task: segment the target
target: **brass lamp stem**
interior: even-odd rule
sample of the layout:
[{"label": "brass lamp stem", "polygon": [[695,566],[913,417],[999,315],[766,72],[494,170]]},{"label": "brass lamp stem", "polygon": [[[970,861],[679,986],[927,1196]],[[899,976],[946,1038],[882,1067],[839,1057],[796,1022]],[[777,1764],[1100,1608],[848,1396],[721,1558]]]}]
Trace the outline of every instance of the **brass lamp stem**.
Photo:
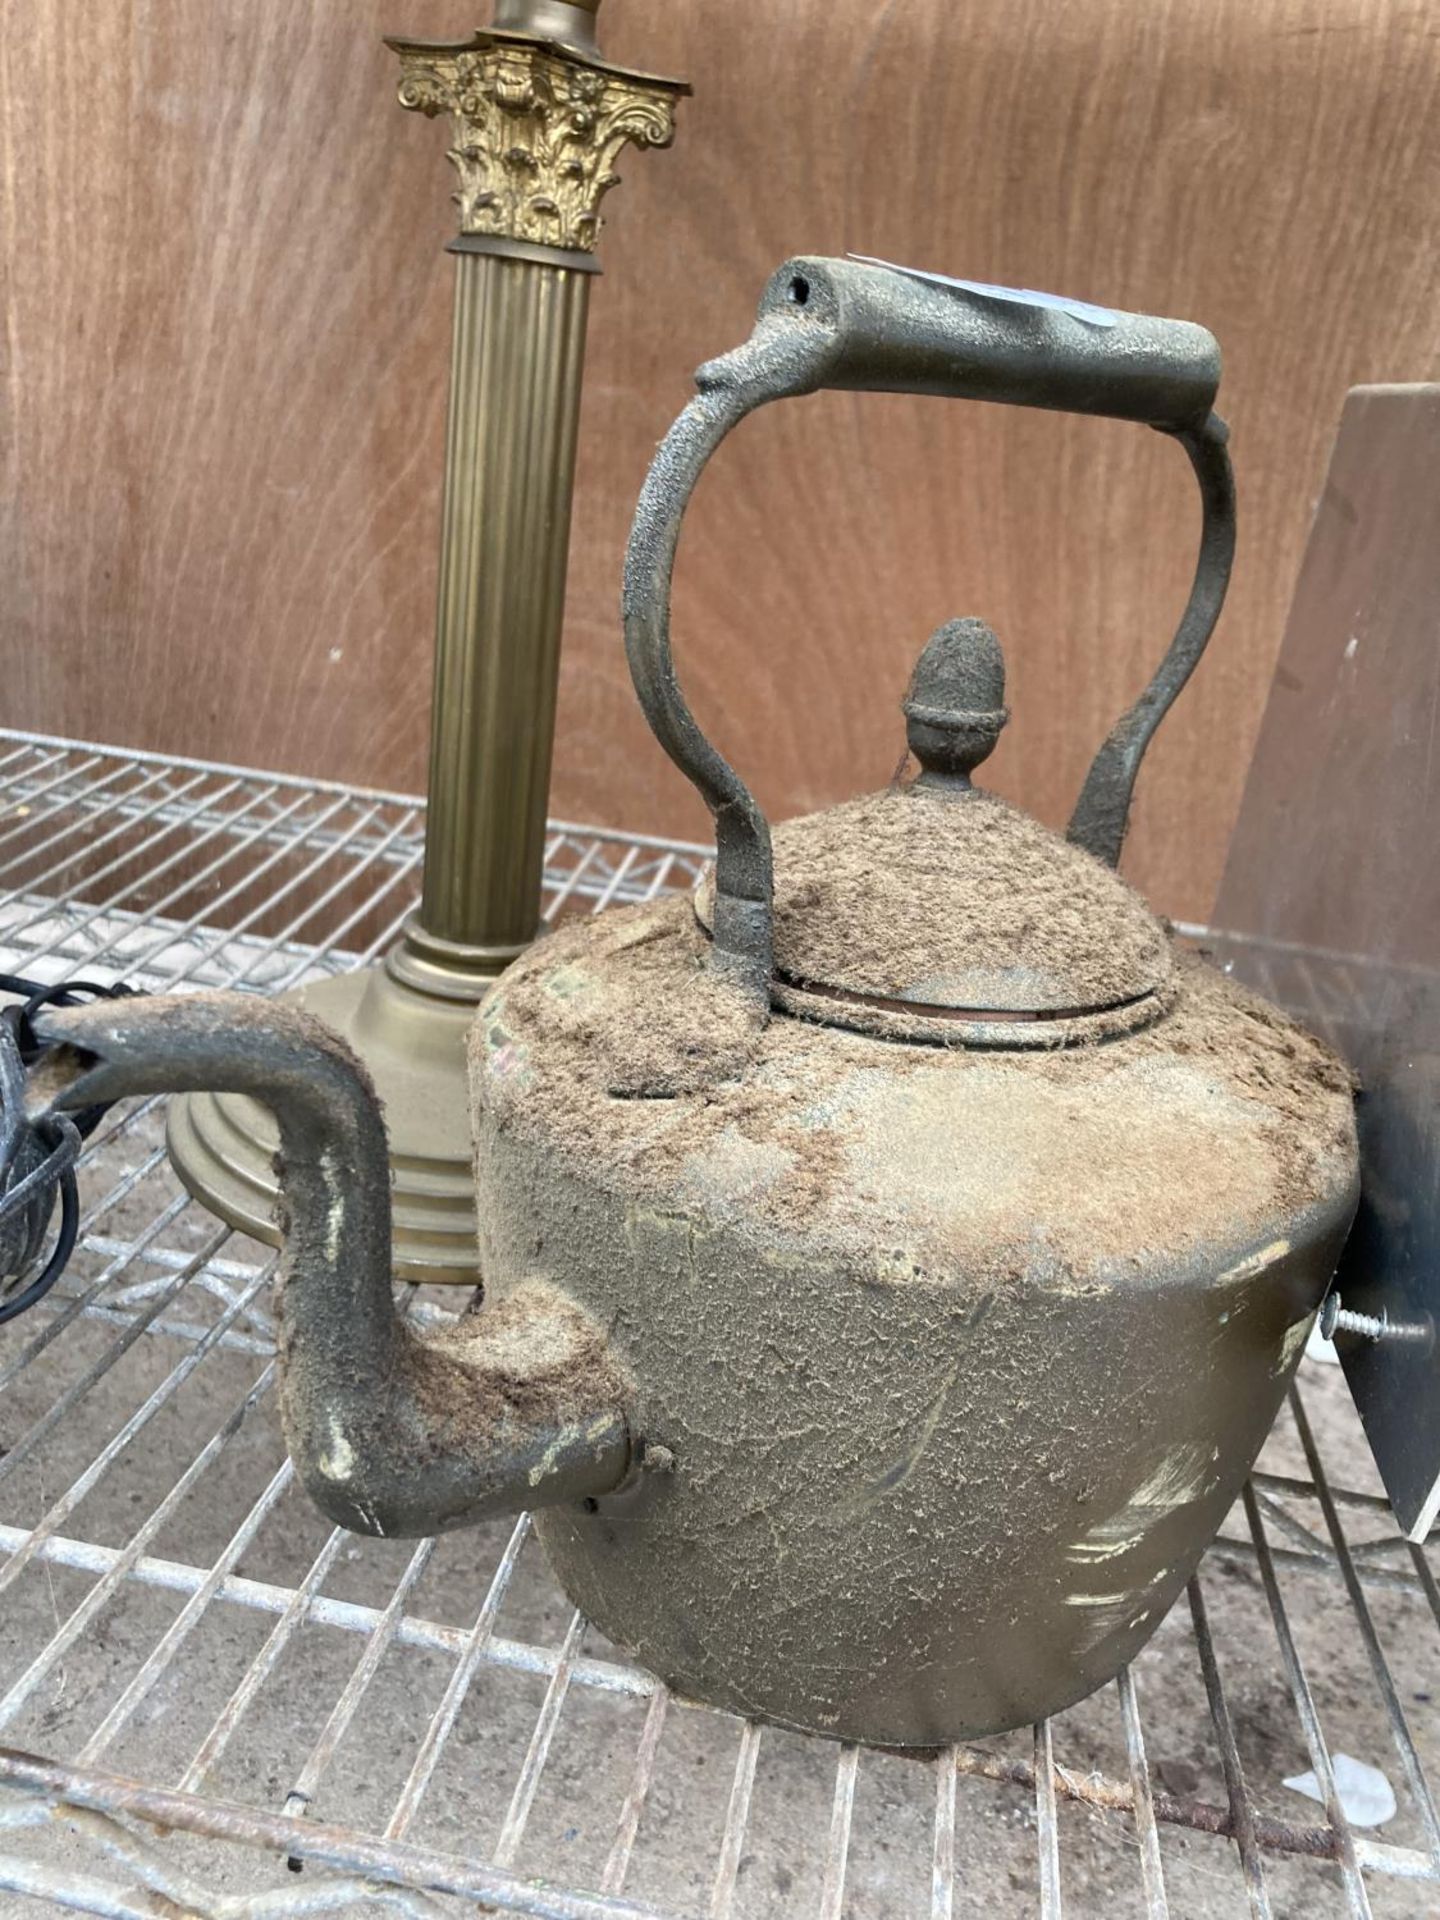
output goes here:
[{"label": "brass lamp stem", "polygon": [[397,976],[424,990],[471,998],[532,939],[538,927],[575,452],[589,286],[588,272],[463,251],[457,259],[454,341],[442,521],[424,880],[421,905],[388,963]]},{"label": "brass lamp stem", "polygon": [[386,965],[406,985],[451,999],[474,1000],[537,933],[588,297],[602,196],[616,180],[611,163],[625,144],[668,145],[680,85],[606,66],[594,42],[595,0],[501,0],[495,27],[453,46],[390,40],[403,65],[399,96],[405,107],[451,118],[462,232],[452,245],[457,271],[439,580],[426,854],[422,902]]},{"label": "brass lamp stem", "polygon": [[[494,24],[461,43],[388,42],[401,59],[400,104],[450,121],[460,220],[441,537],[426,851],[421,904],[383,964],[312,981],[289,996],[344,1036],[362,1059],[383,1102],[389,1139],[394,1272],[410,1279],[474,1282],[478,1262],[464,1047],[475,1001],[539,930],[544,842],[588,298],[603,195],[618,181],[613,164],[626,145],[668,146],[682,83],[629,72],[602,61],[594,36],[598,0],[497,0]],[[234,1226],[276,1244],[276,1129],[271,1113],[244,1094],[191,1094],[171,1105],[171,1160],[186,1186]]]}]

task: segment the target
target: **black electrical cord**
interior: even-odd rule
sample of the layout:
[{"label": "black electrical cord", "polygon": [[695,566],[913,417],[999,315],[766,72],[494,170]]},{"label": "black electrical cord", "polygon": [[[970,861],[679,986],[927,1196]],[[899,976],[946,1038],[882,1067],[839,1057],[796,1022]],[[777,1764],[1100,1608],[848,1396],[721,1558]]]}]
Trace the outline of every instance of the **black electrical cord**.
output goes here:
[{"label": "black electrical cord", "polygon": [[[26,1071],[45,1051],[33,1028],[34,1016],[45,1006],[77,1006],[94,999],[126,997],[136,991],[127,985],[72,981],[55,986],[0,972],[0,993],[17,997],[19,1003],[0,1009],[0,1325],[17,1317],[39,1302],[58,1280],[73,1253],[78,1235],[79,1211],[75,1167],[81,1145],[108,1110],[108,1104],[95,1105],[71,1115],[53,1115],[31,1122],[25,1111]],[[39,1272],[35,1274],[59,1199],[60,1219],[52,1247]]]}]

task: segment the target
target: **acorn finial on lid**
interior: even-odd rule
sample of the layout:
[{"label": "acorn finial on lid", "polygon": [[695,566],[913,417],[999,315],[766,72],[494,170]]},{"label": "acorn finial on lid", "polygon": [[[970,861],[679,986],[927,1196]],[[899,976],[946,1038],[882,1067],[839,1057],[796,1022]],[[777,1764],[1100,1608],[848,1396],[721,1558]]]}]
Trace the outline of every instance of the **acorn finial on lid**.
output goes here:
[{"label": "acorn finial on lid", "polygon": [[917,784],[944,784],[968,788],[972,771],[990,754],[1009,715],[1004,703],[1004,663],[1000,644],[992,629],[978,618],[967,617],[945,623],[930,636],[917,662],[903,706],[909,747],[923,769]]}]

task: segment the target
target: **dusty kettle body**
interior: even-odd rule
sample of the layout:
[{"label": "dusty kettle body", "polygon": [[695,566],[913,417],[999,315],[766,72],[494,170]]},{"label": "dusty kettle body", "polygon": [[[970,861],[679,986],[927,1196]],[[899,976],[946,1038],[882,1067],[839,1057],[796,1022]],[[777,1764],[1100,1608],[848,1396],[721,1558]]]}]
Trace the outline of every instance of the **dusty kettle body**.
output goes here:
[{"label": "dusty kettle body", "polygon": [[[509,970],[481,1007],[470,1041],[484,1307],[443,1335],[423,1339],[396,1321],[388,1282],[389,1196],[383,1127],[362,1070],[340,1043],[300,1012],[225,995],[47,1012],[54,1053],[36,1079],[33,1107],[76,1107],[126,1092],[203,1086],[251,1093],[276,1112],[289,1231],[279,1300],[286,1437],[308,1490],[329,1515],[360,1532],[425,1534],[528,1506],[564,1588],[599,1628],[685,1694],[792,1726],[889,1746],[931,1746],[1035,1720],[1088,1693],[1133,1657],[1176,1596],[1239,1490],[1278,1408],[1349,1227],[1359,1184],[1349,1075],[1317,1041],[1176,945],[1115,871],[1140,754],[1209,637],[1229,572],[1232,502],[1211,336],[1184,323],[1020,308],[859,263],[800,259],[770,282],[751,341],[707,367],[646,480],[627,557],[625,633],[637,689],[657,735],[714,809],[718,860],[700,892],[564,926]],[[1160,427],[1184,445],[1200,482],[1206,518],[1192,600],[1154,684],[1105,741],[1064,840],[971,783],[1006,718],[999,644],[978,621],[953,621],[926,644],[903,708],[916,778],[771,831],[746,787],[694,725],[669,657],[669,584],[682,514],[709,452],[757,404],[827,385],[964,395],[1107,414]]]},{"label": "dusty kettle body", "polygon": [[946,340],[953,296],[851,264],[796,261],[772,281],[753,341],[700,373],[701,394],[658,454],[632,536],[626,617],[635,678],[657,733],[717,810],[719,870],[696,897],[610,913],[545,940],[496,986],[472,1035],[472,1094],[484,1271],[496,1293],[540,1265],[582,1302],[635,1382],[634,1427],[664,1466],[584,1505],[548,1508],[536,1523],[561,1583],[595,1623],[683,1692],[789,1724],[890,1745],[928,1745],[1035,1720],[1108,1680],[1158,1625],[1219,1525],[1271,1425],[1351,1219],[1357,1178],[1349,1080],[1318,1044],[1198,961],[1187,959],[1113,869],[1141,740],[1117,728],[1066,843],[969,781],[1006,720],[999,647],[979,622],[953,622],[926,646],[904,707],[918,779],[768,832],[751,798],[693,725],[668,655],[669,575],[686,498],[717,439],[760,398],[830,384],[933,386],[1147,415],[1185,438],[1212,509],[1192,613],[1144,720],[1151,729],[1209,633],[1229,502],[1222,430],[1208,413],[1219,359],[1201,329],[1134,321],[1129,340],[1080,338],[1080,365],[1036,353],[1039,316],[1024,316],[1005,366],[977,301],[963,346]]},{"label": "dusty kettle body", "polygon": [[1020,1055],[896,1043],[781,1017],[768,1022],[739,1074],[650,1097],[635,1086],[634,1054],[691,1056],[709,1041],[658,1010],[666,991],[705,1001],[700,935],[688,901],[624,910],[556,937],[509,976],[472,1043],[484,1263],[494,1295],[542,1264],[599,1325],[635,1386],[631,1414],[641,1470],[614,1493],[536,1514],[546,1553],[571,1598],[603,1631],[683,1693],[788,1724],[885,1745],[932,1745],[1030,1722],[1092,1691],[1131,1659],[1168,1610],[1234,1499],[1271,1425],[1338,1256],[1356,1202],[1347,1087],[1319,1049],[1198,963],[1178,970],[1176,1006],[1158,1029],[1090,1049]]}]

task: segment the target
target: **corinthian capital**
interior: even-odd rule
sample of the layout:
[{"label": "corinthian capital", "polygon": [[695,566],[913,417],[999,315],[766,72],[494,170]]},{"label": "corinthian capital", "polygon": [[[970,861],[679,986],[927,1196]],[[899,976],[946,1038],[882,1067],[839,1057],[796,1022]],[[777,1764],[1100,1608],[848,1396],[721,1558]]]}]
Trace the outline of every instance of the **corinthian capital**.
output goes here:
[{"label": "corinthian capital", "polygon": [[673,140],[676,101],[690,89],[683,83],[611,67],[570,44],[497,29],[477,31],[468,42],[441,44],[389,39],[402,63],[399,104],[429,116],[448,115],[454,139],[448,156],[457,168],[460,233],[570,251],[593,252],[601,230],[600,201],[619,178],[613,165],[624,146],[665,147]]}]

